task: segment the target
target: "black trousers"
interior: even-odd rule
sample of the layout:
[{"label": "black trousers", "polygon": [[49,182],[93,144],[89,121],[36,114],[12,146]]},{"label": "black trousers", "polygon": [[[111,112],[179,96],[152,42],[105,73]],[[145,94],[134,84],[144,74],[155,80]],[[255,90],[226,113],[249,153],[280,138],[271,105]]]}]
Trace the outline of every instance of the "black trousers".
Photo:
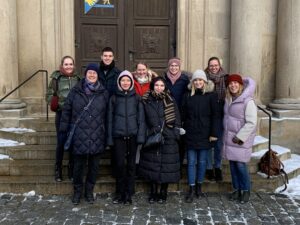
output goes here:
[{"label": "black trousers", "polygon": [[136,167],[135,166],[136,154],[137,148],[136,137],[132,137],[134,138],[115,138],[114,141],[114,164],[116,171],[116,193],[120,194],[122,195],[127,194],[131,196],[134,192],[135,178],[135,171]]},{"label": "black trousers", "polygon": [[87,164],[87,173],[85,183],[85,192],[88,193],[92,193],[95,185],[99,168],[100,157],[100,153],[95,155],[73,155],[74,160],[73,179],[73,184],[76,190],[77,189],[82,190],[83,188],[83,184],[84,171]]},{"label": "black trousers", "polygon": [[[63,132],[59,132],[60,123],[62,112],[63,111],[60,111],[56,112],[55,122],[57,138],[56,155],[56,166],[60,168],[62,168],[62,164],[64,153],[64,144],[67,138],[67,133]],[[71,169],[73,165],[73,161],[72,154],[71,153],[72,149],[70,149],[69,158],[69,164],[71,167]]]}]

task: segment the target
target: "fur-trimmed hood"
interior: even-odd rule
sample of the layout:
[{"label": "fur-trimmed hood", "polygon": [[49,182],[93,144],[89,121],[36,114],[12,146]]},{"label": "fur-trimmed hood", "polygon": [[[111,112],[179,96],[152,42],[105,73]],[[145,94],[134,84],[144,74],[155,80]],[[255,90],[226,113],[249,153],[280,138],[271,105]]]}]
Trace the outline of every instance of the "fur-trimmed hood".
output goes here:
[{"label": "fur-trimmed hood", "polygon": [[[205,86],[203,92],[206,93],[213,92],[215,87],[214,83],[210,80],[208,80],[207,84],[205,81]],[[188,84],[188,88],[191,92],[192,88],[192,82],[191,80],[189,86]]]}]

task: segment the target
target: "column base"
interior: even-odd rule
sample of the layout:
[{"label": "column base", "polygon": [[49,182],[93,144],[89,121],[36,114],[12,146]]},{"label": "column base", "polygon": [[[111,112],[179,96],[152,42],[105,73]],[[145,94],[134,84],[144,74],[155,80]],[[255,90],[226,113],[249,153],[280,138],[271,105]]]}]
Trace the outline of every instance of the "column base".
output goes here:
[{"label": "column base", "polygon": [[0,110],[7,110],[18,109],[22,109],[26,107],[26,103],[23,102],[19,99],[9,99],[2,101],[0,104]]}]

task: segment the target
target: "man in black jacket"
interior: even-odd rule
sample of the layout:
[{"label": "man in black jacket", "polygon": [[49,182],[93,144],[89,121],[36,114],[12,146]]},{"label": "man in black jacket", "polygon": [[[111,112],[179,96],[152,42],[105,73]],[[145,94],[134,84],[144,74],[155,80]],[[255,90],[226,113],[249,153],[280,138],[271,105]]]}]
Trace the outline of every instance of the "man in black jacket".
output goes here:
[{"label": "man in black jacket", "polygon": [[115,66],[114,55],[113,49],[110,47],[106,47],[102,49],[102,51],[100,64],[99,73],[99,78],[101,82],[108,91],[110,96],[116,92],[117,88],[117,79],[121,71]]}]

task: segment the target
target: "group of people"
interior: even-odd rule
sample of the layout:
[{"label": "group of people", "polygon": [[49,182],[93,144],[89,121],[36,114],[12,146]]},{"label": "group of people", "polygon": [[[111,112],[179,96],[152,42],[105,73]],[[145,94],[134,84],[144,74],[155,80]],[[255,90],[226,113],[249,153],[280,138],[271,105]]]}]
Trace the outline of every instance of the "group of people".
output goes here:
[{"label": "group of people", "polygon": [[[108,148],[112,153],[112,161],[113,173],[116,179],[116,188],[113,204],[132,204],[132,196],[135,191],[135,174],[149,182],[149,203],[163,203],[167,201],[168,187],[170,183],[176,183],[180,181],[183,162],[186,156],[189,191],[185,198],[186,202],[193,202],[194,197],[203,195],[202,185],[206,176],[209,180],[223,181],[221,166],[222,157],[229,160],[233,190],[229,198],[243,203],[249,201],[250,193],[250,178],[246,163],[249,162],[256,129],[257,112],[254,100],[255,81],[248,77],[242,77],[238,74],[226,74],[222,68],[220,61],[216,56],[209,59],[207,68],[203,71],[198,69],[190,76],[181,69],[181,59],[174,57],[169,60],[167,71],[163,74],[159,75],[152,71],[145,62],[139,62],[134,72],[118,70],[114,62],[114,51],[109,47],[102,49],[101,60],[99,64],[92,63],[87,66],[82,78],[75,72],[74,61],[72,57],[68,56],[63,57],[59,70],[54,72],[47,93],[47,102],[52,105],[55,96],[59,98],[56,111],[57,147],[56,151],[55,180],[58,182],[62,181],[62,165],[64,150],[64,145],[72,127],[76,126],[69,151],[70,152],[68,176],[73,180],[74,191],[72,199],[73,204],[79,204],[83,194],[88,203],[94,203],[94,196],[93,192],[99,168],[100,155]],[[150,136],[160,133],[164,139],[157,145],[148,147],[144,146]],[[84,182],[84,170],[87,164],[87,174]]]}]

